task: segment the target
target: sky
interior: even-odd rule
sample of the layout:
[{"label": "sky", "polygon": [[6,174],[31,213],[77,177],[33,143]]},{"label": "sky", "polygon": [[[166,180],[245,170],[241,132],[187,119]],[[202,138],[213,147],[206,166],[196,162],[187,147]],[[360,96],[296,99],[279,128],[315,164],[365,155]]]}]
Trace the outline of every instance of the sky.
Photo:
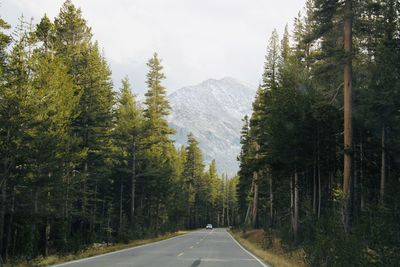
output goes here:
[{"label": "sky", "polygon": [[[71,0],[75,5],[81,8],[83,15],[102,49],[113,74],[114,87],[119,88],[122,77],[128,76],[135,93],[141,95],[146,91],[145,78],[147,70],[146,62],[156,51],[161,57],[167,79],[164,83],[169,93],[185,86],[198,84],[207,79],[214,78],[232,77],[255,87],[260,81],[268,40],[275,27],[281,34],[286,24],[291,28],[295,16],[304,8],[305,0]],[[34,18],[34,23],[38,23],[45,13],[52,18],[56,17],[64,0],[0,0],[0,16],[14,27],[22,13],[26,19]]]}]

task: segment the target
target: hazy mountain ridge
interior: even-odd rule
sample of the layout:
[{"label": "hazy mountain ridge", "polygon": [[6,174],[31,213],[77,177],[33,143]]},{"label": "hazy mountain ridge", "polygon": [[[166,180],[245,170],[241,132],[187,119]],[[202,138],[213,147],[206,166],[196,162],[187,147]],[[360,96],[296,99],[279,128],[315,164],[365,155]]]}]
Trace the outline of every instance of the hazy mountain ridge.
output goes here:
[{"label": "hazy mountain ridge", "polygon": [[185,87],[178,90],[168,96],[172,109],[172,113],[169,117],[169,123],[177,132],[174,137],[177,146],[186,144],[188,132],[192,132],[198,141],[203,152],[206,163],[209,163],[212,159],[216,159],[219,173],[225,172],[233,176],[237,171],[238,167],[238,163],[236,159],[240,151],[240,131],[242,127],[242,119],[246,114],[250,115],[252,111],[252,104],[255,94],[255,89],[247,85],[232,78],[224,78],[219,80],[214,79],[210,79],[197,85]]}]

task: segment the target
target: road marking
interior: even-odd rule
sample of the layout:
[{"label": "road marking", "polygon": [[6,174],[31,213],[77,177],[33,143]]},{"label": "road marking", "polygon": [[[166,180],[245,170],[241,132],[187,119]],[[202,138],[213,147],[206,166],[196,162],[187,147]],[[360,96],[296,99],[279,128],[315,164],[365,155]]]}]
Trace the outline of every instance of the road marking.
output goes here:
[{"label": "road marking", "polygon": [[263,267],[269,267],[271,266],[267,265],[264,263],[257,257],[242,246],[239,242],[235,240],[231,234],[227,231],[226,231],[228,234],[237,245],[248,254],[258,261]]},{"label": "road marking", "polygon": [[196,244],[199,244],[199,242],[196,242]]},{"label": "road marking", "polygon": [[190,232],[185,234],[176,236],[168,239],[166,239],[159,241],[138,246],[133,247],[120,250],[103,254],[90,257],[82,259],[71,261],[59,264],[54,265],[50,265],[53,267],[64,266],[72,264],[86,261],[101,257],[119,253],[122,252],[136,249],[153,245],[161,243],[175,239],[192,233],[194,232]]},{"label": "road marking", "polygon": [[183,255],[185,253],[183,252],[180,253],[176,256],[179,257]]},{"label": "road marking", "polygon": [[194,246],[190,246],[190,249],[194,248],[192,247]]}]

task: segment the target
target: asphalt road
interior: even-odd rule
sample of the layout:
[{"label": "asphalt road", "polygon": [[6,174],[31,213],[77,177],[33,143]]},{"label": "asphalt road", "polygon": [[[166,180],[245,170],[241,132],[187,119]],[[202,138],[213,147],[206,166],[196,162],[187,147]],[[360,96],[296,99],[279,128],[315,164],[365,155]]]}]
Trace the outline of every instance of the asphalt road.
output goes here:
[{"label": "asphalt road", "polygon": [[216,267],[264,267],[268,266],[262,262],[238,244],[225,229],[215,229],[211,230],[200,230],[165,240],[137,247],[122,250],[106,254],[75,261],[64,263],[56,266],[62,266],[75,267],[80,266],[89,267],[105,267],[116,266],[121,267],[125,266],[138,267],[195,267],[199,266]]}]

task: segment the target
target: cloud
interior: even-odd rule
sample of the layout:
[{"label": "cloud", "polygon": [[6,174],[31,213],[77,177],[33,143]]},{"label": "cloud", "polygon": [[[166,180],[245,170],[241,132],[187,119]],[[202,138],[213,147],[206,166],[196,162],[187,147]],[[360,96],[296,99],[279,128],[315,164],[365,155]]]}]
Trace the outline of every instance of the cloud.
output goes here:
[{"label": "cloud", "polygon": [[[170,92],[182,86],[198,83],[205,79],[231,76],[254,85],[260,80],[267,41],[272,30],[276,27],[281,33],[286,23],[292,24],[294,18],[304,5],[305,0],[167,0],[73,0],[74,4],[82,9],[83,15],[92,29],[95,37],[103,48],[108,61],[112,67],[114,80],[118,86],[120,78],[126,75],[130,77],[136,90],[141,93],[145,91],[144,76],[146,69],[146,61],[156,50],[163,59],[167,78],[166,85]],[[3,16],[14,25],[17,17],[22,13],[27,17],[33,16],[37,22],[45,12],[51,17],[56,16],[64,0],[3,0],[1,8],[6,11]]]}]

